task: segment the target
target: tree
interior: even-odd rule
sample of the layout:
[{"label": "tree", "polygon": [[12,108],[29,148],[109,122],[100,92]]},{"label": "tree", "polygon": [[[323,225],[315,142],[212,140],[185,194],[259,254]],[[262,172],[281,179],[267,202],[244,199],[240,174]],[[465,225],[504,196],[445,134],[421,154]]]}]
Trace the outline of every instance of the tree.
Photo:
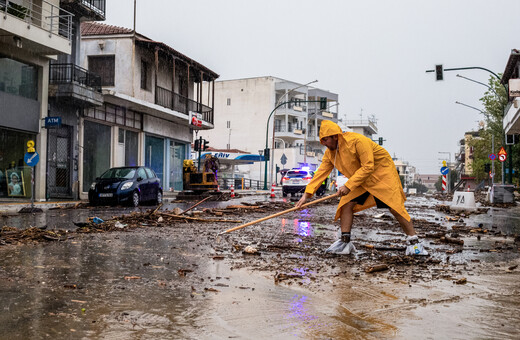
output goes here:
[{"label": "tree", "polygon": [[[473,161],[472,165],[473,175],[478,181],[489,178],[489,174],[485,170],[485,164],[491,163],[489,156],[492,152],[492,139],[494,135],[495,153],[504,145],[504,137],[503,122],[504,110],[508,102],[508,95],[505,89],[495,77],[491,76],[487,84],[492,88],[485,92],[483,97],[479,100],[483,103],[484,109],[482,113],[484,117],[485,125],[479,132],[479,138],[475,138],[469,141],[469,145],[473,147]],[[495,161],[495,182],[501,182],[501,162]],[[517,156],[513,158],[513,164],[514,172],[518,175],[520,167],[520,158]],[[520,145],[518,144],[513,146],[512,155],[520,155]]]}]

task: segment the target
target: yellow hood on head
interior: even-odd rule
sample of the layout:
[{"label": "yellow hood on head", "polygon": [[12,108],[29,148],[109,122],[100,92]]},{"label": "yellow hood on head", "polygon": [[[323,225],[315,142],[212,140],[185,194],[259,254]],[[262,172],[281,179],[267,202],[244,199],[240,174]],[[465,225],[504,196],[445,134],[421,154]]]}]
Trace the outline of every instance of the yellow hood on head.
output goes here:
[{"label": "yellow hood on head", "polygon": [[321,125],[319,135],[320,139],[330,136],[335,135],[342,134],[342,131],[338,124],[335,123],[331,121],[325,120],[321,122]]}]

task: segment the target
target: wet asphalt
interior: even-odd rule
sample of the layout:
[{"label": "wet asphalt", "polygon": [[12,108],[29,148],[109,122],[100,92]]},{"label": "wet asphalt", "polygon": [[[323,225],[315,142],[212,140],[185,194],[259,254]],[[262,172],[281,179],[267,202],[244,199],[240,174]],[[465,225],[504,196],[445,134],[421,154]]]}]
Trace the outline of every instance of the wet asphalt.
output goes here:
[{"label": "wet asphalt", "polygon": [[[501,231],[502,237],[466,240],[464,252],[452,255],[451,261],[461,262],[461,275],[468,277],[468,285],[454,285],[451,280],[435,280],[415,283],[381,276],[337,275],[350,271],[341,264],[317,288],[273,282],[272,273],[235,265],[229,258],[217,256],[216,239],[196,240],[209,234],[186,233],[192,226],[181,228],[144,228],[131,231],[89,234],[74,237],[62,242],[0,246],[0,339],[100,339],[229,339],[350,338],[354,339],[381,338],[510,338],[518,334],[520,317],[517,312],[520,288],[518,270],[509,270],[519,259],[518,252],[481,252],[477,250],[502,239],[511,242],[520,231],[520,210],[519,206],[511,208],[491,208],[485,213],[462,217],[466,226]],[[99,207],[94,209],[48,210],[38,214],[23,214],[11,213],[0,215],[0,225],[27,228],[31,226],[72,231],[77,228],[74,222],[83,222],[92,217],[106,219],[154,208]],[[328,218],[335,210],[333,205],[305,210],[294,216],[272,220],[261,227],[272,228],[271,233],[290,233],[295,244],[305,238],[334,237],[338,224]],[[413,219],[436,222],[448,228],[458,222],[445,220],[446,214],[432,208],[443,203],[427,197],[411,197],[406,206]],[[195,209],[213,208],[224,209],[227,205],[274,201],[266,196],[248,196],[240,199],[221,202],[208,202]],[[399,230],[383,233],[364,230],[358,237],[374,240],[397,237]],[[371,209],[364,214],[374,223],[390,223],[381,210]],[[195,202],[166,203],[161,209],[187,208]],[[323,221],[309,224],[310,216],[323,216]],[[217,224],[210,226],[216,231],[225,229],[228,225]],[[306,266],[295,266],[295,272],[306,274]],[[275,201],[292,201],[276,197]],[[475,264],[469,269],[464,269],[467,264]]]}]

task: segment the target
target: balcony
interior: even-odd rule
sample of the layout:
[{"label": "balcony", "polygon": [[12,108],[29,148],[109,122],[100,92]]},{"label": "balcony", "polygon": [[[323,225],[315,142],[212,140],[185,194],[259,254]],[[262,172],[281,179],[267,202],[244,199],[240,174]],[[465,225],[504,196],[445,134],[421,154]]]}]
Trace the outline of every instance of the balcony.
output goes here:
[{"label": "balcony", "polygon": [[105,20],[105,16],[106,0],[60,0],[61,6],[76,16],[86,20],[95,21],[101,21]]},{"label": "balcony", "polygon": [[286,114],[291,116],[302,117],[306,117],[307,115],[307,107],[303,105],[299,105],[291,102],[292,103],[285,104],[277,108],[275,112],[276,117],[277,116],[285,116]]},{"label": "balcony", "polygon": [[77,105],[84,106],[102,105],[103,101],[103,97],[101,91],[101,77],[85,69],[73,64],[67,63],[65,64],[51,64],[49,78],[49,96],[62,100],[72,102]]},{"label": "balcony", "polygon": [[72,14],[64,9],[54,5],[44,0],[39,1],[31,0],[25,0],[22,5],[9,0],[0,0],[0,41],[16,48],[20,48],[42,56],[62,54],[71,54],[72,22]]},{"label": "balcony", "polygon": [[309,119],[313,119],[317,118],[319,120],[331,120],[335,122],[337,122],[337,113],[319,109],[315,107],[311,107],[308,109]]},{"label": "balcony", "polygon": [[297,126],[293,124],[288,124],[288,127],[284,124],[281,125],[275,125],[275,137],[282,138],[288,140],[293,140],[304,139],[304,136],[305,130],[301,130],[295,127]]},{"label": "balcony", "polygon": [[203,122],[210,124],[213,128],[214,118],[214,113],[212,108],[197,102],[179,94],[158,86],[156,86],[155,99],[155,104],[162,106],[169,109],[180,113],[186,115],[186,119],[188,120],[190,110],[192,112],[201,113]]}]

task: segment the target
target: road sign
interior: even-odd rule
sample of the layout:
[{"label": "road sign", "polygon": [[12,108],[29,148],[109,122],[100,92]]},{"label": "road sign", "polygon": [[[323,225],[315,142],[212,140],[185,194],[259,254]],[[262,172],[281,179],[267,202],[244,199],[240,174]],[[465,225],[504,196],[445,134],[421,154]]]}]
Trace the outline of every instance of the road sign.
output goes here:
[{"label": "road sign", "polygon": [[24,156],[24,160],[27,165],[33,167],[37,165],[39,161],[39,155],[37,152],[31,153],[27,152]]},{"label": "road sign", "polygon": [[489,154],[489,156],[488,156],[491,161],[492,159],[492,161],[496,159],[496,154],[492,153],[493,154]]},{"label": "road sign", "polygon": [[449,170],[449,168],[445,166],[443,166],[442,168],[441,166],[440,172],[441,170],[441,174],[445,175],[448,174]]},{"label": "road sign", "polygon": [[501,147],[500,151],[498,153],[499,157],[501,155],[507,156],[507,153],[504,147]]},{"label": "road sign", "polygon": [[62,118],[60,117],[45,117],[45,128],[57,128],[61,127]]},{"label": "road sign", "polygon": [[498,159],[500,162],[504,162],[506,160],[507,156],[504,154],[499,154]]},{"label": "road sign", "polygon": [[285,154],[282,154],[280,161],[282,165],[285,165],[287,162],[287,158]]}]

